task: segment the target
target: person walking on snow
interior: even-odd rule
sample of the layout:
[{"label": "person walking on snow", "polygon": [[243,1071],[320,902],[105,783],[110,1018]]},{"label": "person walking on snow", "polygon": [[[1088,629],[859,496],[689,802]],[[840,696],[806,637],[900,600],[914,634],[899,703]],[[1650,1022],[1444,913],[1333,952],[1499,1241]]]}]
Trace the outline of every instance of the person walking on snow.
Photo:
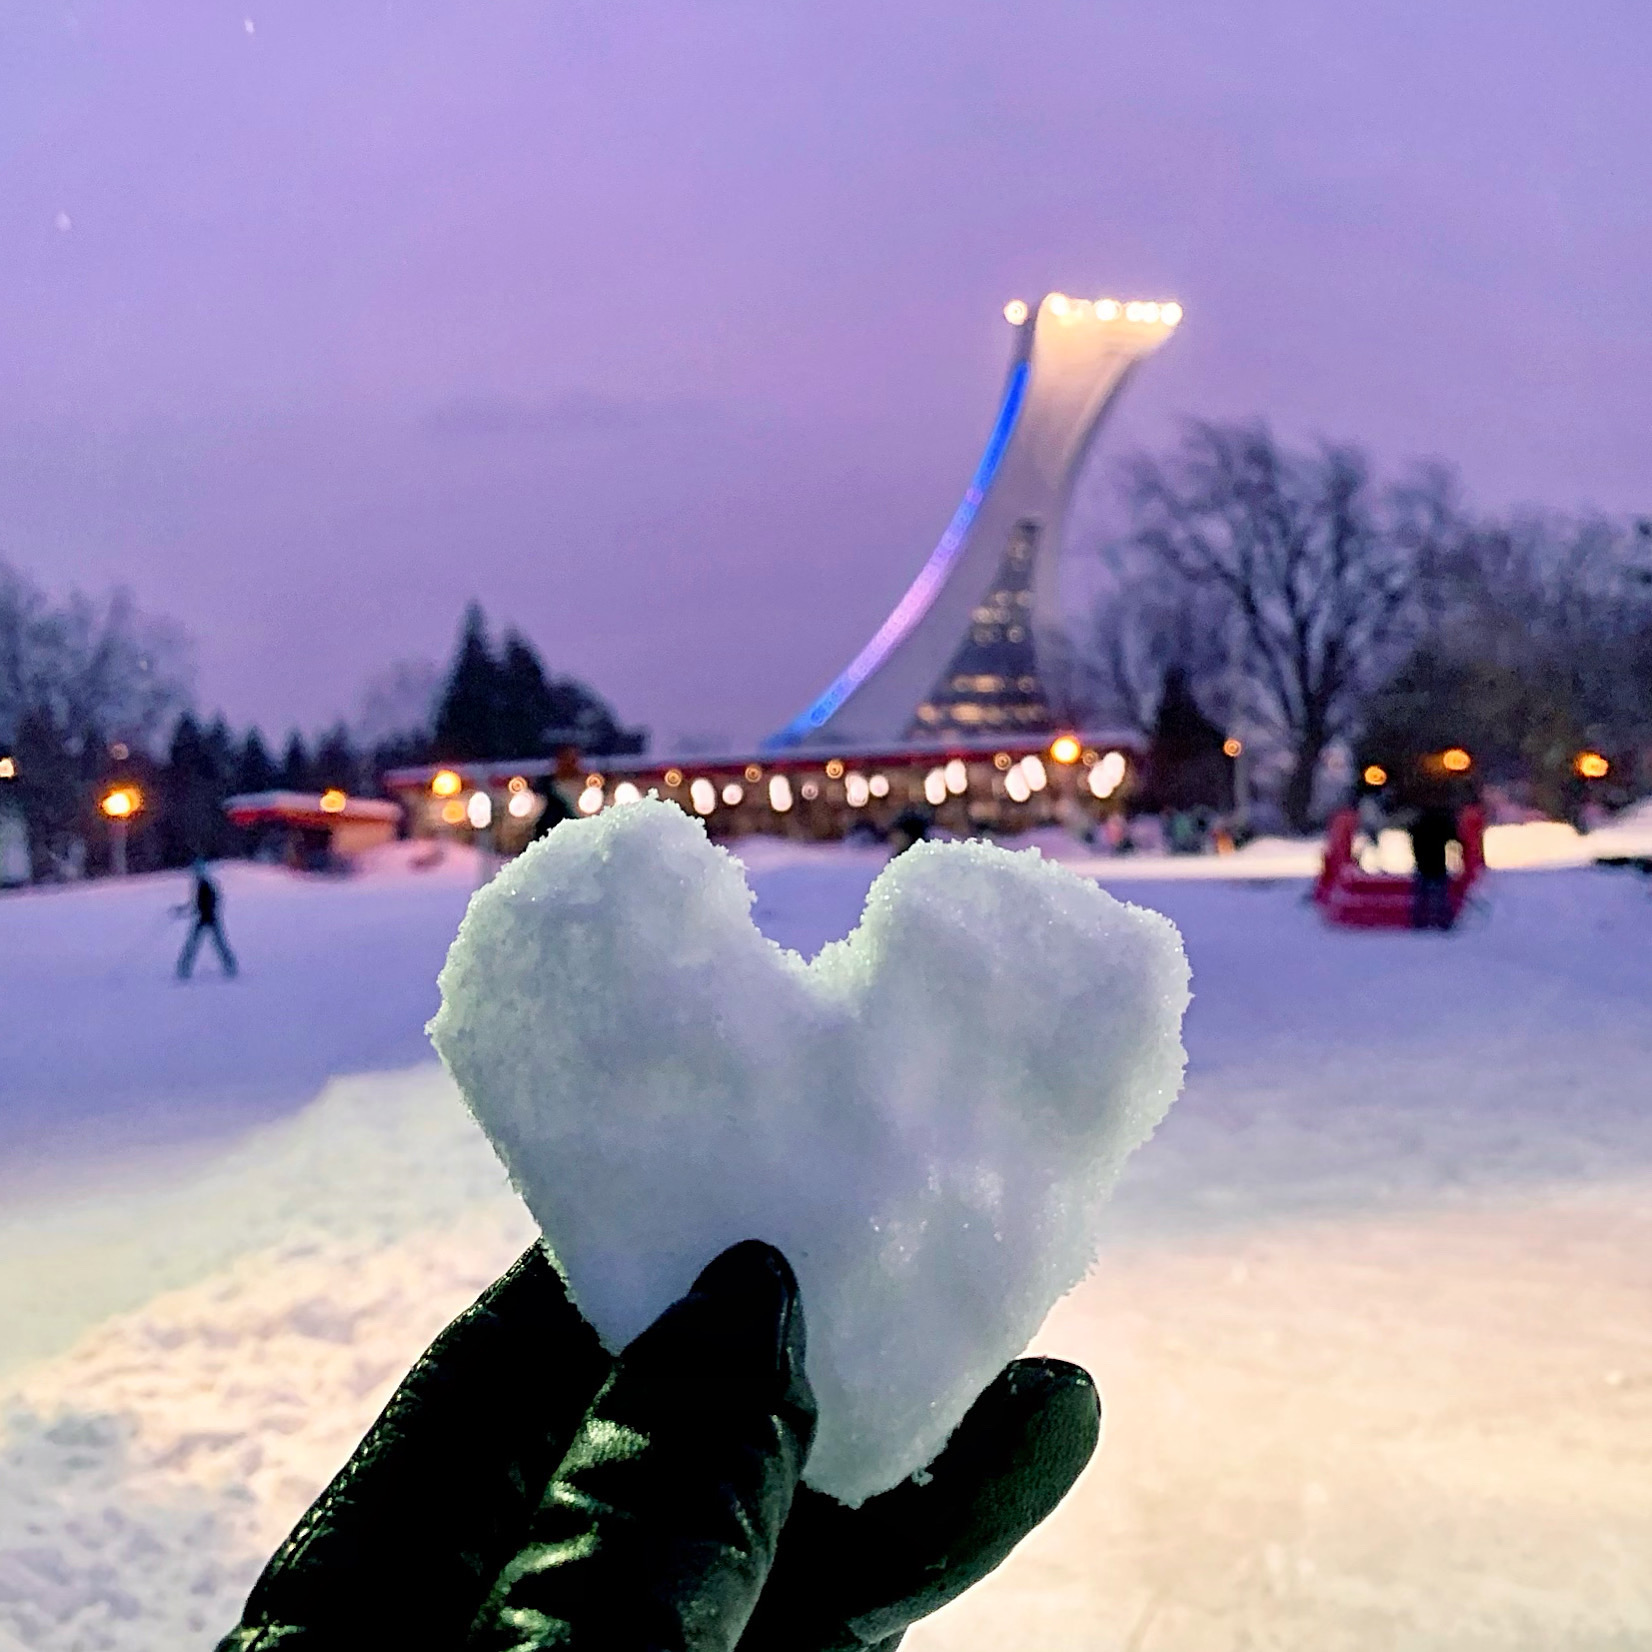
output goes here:
[{"label": "person walking on snow", "polygon": [[205,860],[198,857],[192,864],[193,900],[176,909],[181,916],[193,910],[195,920],[177,963],[177,975],[180,980],[189,980],[197,953],[204,936],[210,935],[218,954],[226,979],[237,975],[237,965],[224,934],[219,914],[220,894],[210,875]]},{"label": "person walking on snow", "polygon": [[1418,810],[1409,828],[1415,866],[1412,921],[1413,928],[1449,930],[1453,923],[1447,848],[1452,842],[1461,842],[1455,810],[1442,803],[1428,803]]}]

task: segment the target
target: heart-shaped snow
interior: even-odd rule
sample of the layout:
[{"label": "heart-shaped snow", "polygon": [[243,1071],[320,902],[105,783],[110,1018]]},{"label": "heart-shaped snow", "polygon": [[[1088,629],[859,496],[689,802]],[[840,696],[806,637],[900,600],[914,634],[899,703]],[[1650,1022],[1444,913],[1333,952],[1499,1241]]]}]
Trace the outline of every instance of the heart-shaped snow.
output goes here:
[{"label": "heart-shaped snow", "polygon": [[1098,1214],[1124,1159],[1162,1119],[1181,1083],[1188,969],[1174,925],[1037,856],[973,843],[916,845],[873,883],[859,928],[809,963],[760,935],[742,867],[674,805],[646,800],[556,828],[475,895],[440,977],[443,1005],[431,1025],[432,1039],[565,1270],[578,1303],[611,1349],[625,1345],[727,1244],[755,1236],[780,1246],[799,1276],[807,1318],[809,1371],[821,1408],[808,1483],[854,1505],[930,1461],[987,1381],[1028,1343],[1050,1306],[1083,1276],[1095,1256]]}]

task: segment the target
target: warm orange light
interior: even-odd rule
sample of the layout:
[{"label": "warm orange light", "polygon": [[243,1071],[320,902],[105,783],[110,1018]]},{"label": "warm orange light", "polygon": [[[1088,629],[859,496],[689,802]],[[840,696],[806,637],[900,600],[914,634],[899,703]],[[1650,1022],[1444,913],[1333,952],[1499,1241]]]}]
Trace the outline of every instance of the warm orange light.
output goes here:
[{"label": "warm orange light", "polygon": [[508,791],[512,794],[520,794],[528,790],[528,781],[524,776],[518,775],[510,778],[507,784]]},{"label": "warm orange light", "polygon": [[1223,743],[1223,754],[1231,759],[1239,757],[1243,750],[1243,743],[1239,738],[1229,736]]},{"label": "warm orange light", "polygon": [[466,821],[467,813],[464,802],[456,798],[451,798],[442,806],[441,817],[444,823],[450,825],[460,825]]},{"label": "warm orange light", "polygon": [[17,774],[15,759],[9,755],[0,757],[0,779],[15,779]]},{"label": "warm orange light", "polygon": [[348,801],[346,794],[337,788],[331,788],[323,792],[320,798],[320,807],[323,812],[336,814],[344,811]]},{"label": "warm orange light", "polygon": [[448,798],[454,797],[461,791],[463,784],[461,776],[453,770],[443,768],[434,775],[430,784],[432,794],[437,797]]},{"label": "warm orange light", "polygon": [[1578,754],[1574,763],[1575,772],[1583,779],[1604,779],[1610,771],[1610,764],[1604,756],[1595,751],[1585,751]]},{"label": "warm orange light", "polygon": [[1441,764],[1448,772],[1461,773],[1468,771],[1472,765],[1472,758],[1466,750],[1458,747],[1448,749],[1441,754]]},{"label": "warm orange light", "polygon": [[995,768],[1002,772],[1007,772],[1011,766],[1013,760],[1007,752],[999,752],[994,755],[993,761]]},{"label": "warm orange light", "polygon": [[763,771],[759,765],[753,763],[745,766],[744,775],[746,782],[754,784],[761,780]]},{"label": "warm orange light", "polygon": [[103,798],[100,806],[103,813],[112,820],[124,820],[130,818],[141,805],[141,794],[134,788],[125,787],[112,790]]},{"label": "warm orange light", "polygon": [[1061,735],[1054,740],[1048,750],[1053,761],[1064,766],[1069,766],[1077,762],[1082,752],[1081,743],[1071,735]]},{"label": "warm orange light", "polygon": [[825,768],[825,772],[828,778],[834,780],[841,779],[845,771],[845,766],[841,760],[834,758],[827,761]]},{"label": "warm orange light", "polygon": [[667,788],[676,788],[682,786],[683,776],[681,769],[671,768],[664,772],[663,780]]},{"label": "warm orange light", "polygon": [[1372,763],[1363,770],[1363,778],[1366,785],[1373,788],[1379,788],[1385,785],[1388,779],[1387,771],[1380,765]]}]

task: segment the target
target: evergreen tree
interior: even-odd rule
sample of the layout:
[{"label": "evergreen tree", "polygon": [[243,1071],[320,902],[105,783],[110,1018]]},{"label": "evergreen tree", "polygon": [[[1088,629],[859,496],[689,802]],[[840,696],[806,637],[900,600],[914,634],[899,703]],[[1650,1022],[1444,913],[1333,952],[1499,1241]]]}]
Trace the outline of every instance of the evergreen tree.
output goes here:
[{"label": "evergreen tree", "polygon": [[483,610],[474,601],[467,608],[462,633],[436,715],[433,743],[437,759],[446,762],[482,761],[499,754],[500,669],[491,652]]},{"label": "evergreen tree", "polygon": [[334,788],[348,792],[359,790],[361,778],[359,759],[345,724],[339,723],[325,735],[317,749],[312,767],[312,786],[325,790]]},{"label": "evergreen tree", "polygon": [[222,807],[228,792],[229,774],[220,766],[212,731],[203,731],[192,715],[185,712],[177,722],[160,782],[161,800],[159,843],[163,865],[185,865],[198,855],[213,859],[232,846],[232,834]]},{"label": "evergreen tree", "polygon": [[280,789],[302,792],[312,790],[312,767],[308,752],[301,735],[295,730],[289,736],[279,774]]},{"label": "evergreen tree", "polygon": [[533,758],[548,755],[547,735],[556,721],[553,693],[535,648],[515,630],[507,633],[503,656],[498,672],[498,706],[495,756]]},{"label": "evergreen tree", "polygon": [[257,793],[274,789],[279,778],[279,773],[269,754],[258,729],[255,727],[249,730],[238,757],[235,772],[235,791],[244,794]]},{"label": "evergreen tree", "polygon": [[1204,807],[1226,812],[1233,805],[1232,763],[1224,754],[1225,732],[1207,717],[1193,694],[1189,673],[1179,665],[1167,669],[1149,749],[1149,800],[1157,807],[1183,810]]}]

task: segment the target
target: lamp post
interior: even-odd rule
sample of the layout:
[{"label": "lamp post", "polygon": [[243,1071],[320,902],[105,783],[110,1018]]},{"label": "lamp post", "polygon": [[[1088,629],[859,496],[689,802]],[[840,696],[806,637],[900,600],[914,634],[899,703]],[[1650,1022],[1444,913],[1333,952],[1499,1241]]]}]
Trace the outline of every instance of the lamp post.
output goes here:
[{"label": "lamp post", "polygon": [[121,877],[127,875],[127,831],[129,821],[142,805],[142,795],[135,786],[120,786],[105,795],[100,804],[101,811],[110,822],[111,838],[111,862],[113,875]]}]

